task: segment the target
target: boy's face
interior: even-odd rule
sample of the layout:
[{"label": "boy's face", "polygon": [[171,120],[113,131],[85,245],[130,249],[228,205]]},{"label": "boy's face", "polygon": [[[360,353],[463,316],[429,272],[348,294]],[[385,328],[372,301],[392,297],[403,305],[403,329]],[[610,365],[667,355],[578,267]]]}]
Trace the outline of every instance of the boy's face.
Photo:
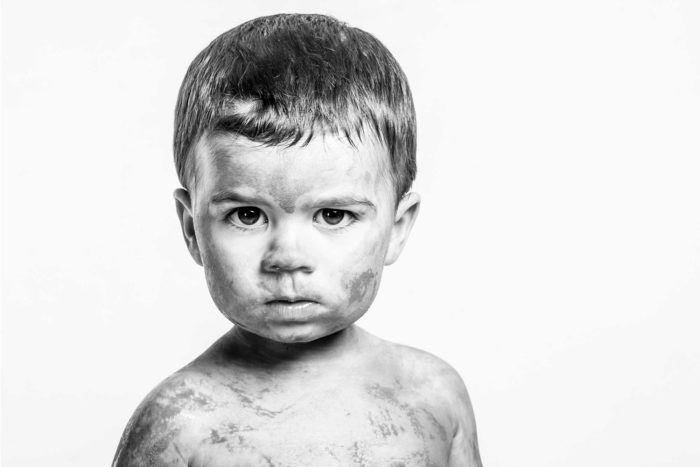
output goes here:
[{"label": "boy's face", "polygon": [[254,334],[281,342],[308,342],[346,328],[365,313],[376,295],[383,267],[397,259],[418,211],[418,196],[410,194],[395,205],[392,183],[385,174],[388,156],[383,146],[370,141],[353,146],[333,136],[317,136],[307,146],[266,147],[232,135],[211,135],[202,139],[196,149],[198,176],[195,194],[179,189],[175,194],[186,241],[195,261],[203,265],[210,293],[221,312],[231,321]]}]

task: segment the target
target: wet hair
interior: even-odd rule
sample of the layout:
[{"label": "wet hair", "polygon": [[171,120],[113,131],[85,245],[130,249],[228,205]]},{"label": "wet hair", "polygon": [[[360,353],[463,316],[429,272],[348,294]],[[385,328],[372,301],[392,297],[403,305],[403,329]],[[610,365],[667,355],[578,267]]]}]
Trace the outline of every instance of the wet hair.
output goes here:
[{"label": "wet hair", "polygon": [[203,135],[221,132],[236,134],[265,145],[286,145],[307,144],[316,134],[331,134],[345,138],[354,145],[369,137],[375,138],[387,149],[390,165],[388,169],[398,200],[409,190],[416,174],[416,134],[415,111],[407,80],[396,60],[381,42],[368,33],[327,16],[312,14],[282,14],[253,19],[222,34],[200,52],[191,64],[181,86],[175,111],[174,156],[179,180],[184,187],[193,188],[196,183],[195,145]]}]

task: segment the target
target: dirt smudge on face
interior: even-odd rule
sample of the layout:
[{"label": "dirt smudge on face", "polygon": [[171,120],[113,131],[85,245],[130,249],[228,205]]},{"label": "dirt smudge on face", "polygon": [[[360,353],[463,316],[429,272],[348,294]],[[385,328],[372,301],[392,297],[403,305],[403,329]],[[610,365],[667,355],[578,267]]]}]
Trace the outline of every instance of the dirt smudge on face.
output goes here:
[{"label": "dirt smudge on face", "polygon": [[271,181],[268,185],[272,190],[271,194],[276,203],[287,213],[290,214],[295,211],[295,203],[300,194],[291,189],[290,185],[287,179],[288,174],[280,172],[270,175]]},{"label": "dirt smudge on face", "polygon": [[373,293],[376,286],[374,279],[376,278],[377,274],[371,269],[369,269],[349,280],[347,286],[349,288],[350,294],[350,303],[356,303],[362,301],[367,294],[369,290]]}]

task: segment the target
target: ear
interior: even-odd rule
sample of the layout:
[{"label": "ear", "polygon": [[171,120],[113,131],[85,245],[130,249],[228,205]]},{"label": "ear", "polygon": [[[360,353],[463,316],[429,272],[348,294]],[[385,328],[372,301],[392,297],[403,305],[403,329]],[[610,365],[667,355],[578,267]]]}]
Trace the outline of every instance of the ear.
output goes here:
[{"label": "ear", "polygon": [[198,265],[202,266],[201,256],[195,232],[191,195],[186,189],[179,188],[174,191],[173,195],[176,201],[176,209],[180,222],[185,242],[192,257]]},{"label": "ear", "polygon": [[396,210],[394,221],[392,228],[390,242],[385,259],[385,265],[393,264],[398,258],[407,240],[418,213],[420,205],[420,196],[416,193],[409,192],[400,200]]}]

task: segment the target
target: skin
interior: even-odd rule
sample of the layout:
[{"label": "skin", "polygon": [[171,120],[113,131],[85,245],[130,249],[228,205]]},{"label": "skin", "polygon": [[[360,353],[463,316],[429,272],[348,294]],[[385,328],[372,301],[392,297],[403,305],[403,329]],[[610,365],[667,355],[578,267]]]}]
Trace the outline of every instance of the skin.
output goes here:
[{"label": "skin", "polygon": [[164,381],[149,394],[130,420],[115,457],[114,466],[166,465],[211,466],[480,466],[473,413],[464,384],[453,369],[429,353],[381,340],[353,324],[367,311],[376,294],[384,266],[397,260],[418,212],[419,197],[411,193],[397,202],[386,174],[386,149],[370,140],[354,147],[333,136],[315,137],[307,146],[266,147],[229,135],[205,135],[196,147],[199,175],[195,191],[176,190],[175,196],[185,241],[195,262],[203,266],[209,290],[218,308],[235,326],[193,362]]}]

